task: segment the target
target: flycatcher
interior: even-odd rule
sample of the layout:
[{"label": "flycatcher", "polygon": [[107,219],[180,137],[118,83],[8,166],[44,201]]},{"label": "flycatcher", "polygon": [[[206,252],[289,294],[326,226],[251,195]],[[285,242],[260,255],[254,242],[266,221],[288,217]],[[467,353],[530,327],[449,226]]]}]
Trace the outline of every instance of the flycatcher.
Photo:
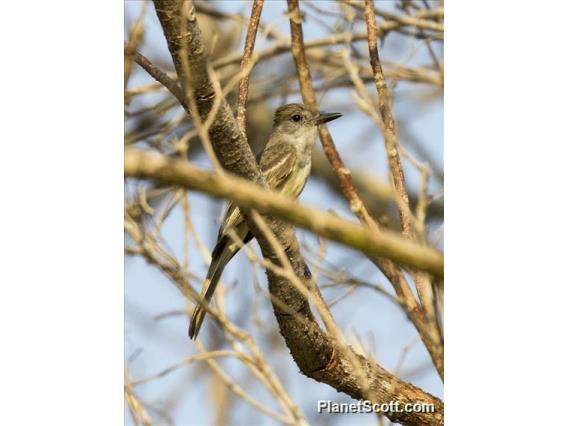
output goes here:
[{"label": "flycatcher", "polygon": [[[270,188],[297,199],[303,189],[310,173],[312,149],[317,136],[317,126],[341,117],[341,113],[316,113],[303,104],[289,104],[279,107],[275,114],[271,136],[262,153],[259,164],[261,172]],[[209,304],[224,269],[227,264],[239,249],[238,244],[233,241],[229,235],[229,230],[233,230],[239,238],[246,244],[253,238],[248,226],[238,207],[230,202],[219,231],[216,245],[212,253],[212,260],[201,292],[202,302],[205,306]],[[189,328],[189,338],[196,339],[206,313],[202,304],[198,302],[194,309]]]}]

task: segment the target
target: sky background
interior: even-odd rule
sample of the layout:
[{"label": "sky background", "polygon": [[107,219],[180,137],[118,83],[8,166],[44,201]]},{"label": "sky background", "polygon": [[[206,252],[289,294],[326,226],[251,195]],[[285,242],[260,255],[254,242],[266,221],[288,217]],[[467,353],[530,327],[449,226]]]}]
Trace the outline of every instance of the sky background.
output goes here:
[{"label": "sky background", "polygon": [[[175,286],[160,272],[138,258],[126,257],[125,265],[125,360],[129,365],[133,379],[139,379],[163,370],[195,352],[193,344],[187,337],[188,317],[179,315],[157,320],[156,316],[169,312],[186,309],[186,304]],[[263,323],[276,327],[271,305],[252,285],[256,275],[261,287],[266,288],[265,272],[253,269],[243,253],[239,253],[224,271],[223,281],[228,287],[225,302],[227,314],[251,334],[264,351],[268,361],[288,391],[310,422],[344,425],[351,424],[377,424],[373,414],[343,414],[330,417],[314,414],[318,398],[337,402],[351,402],[349,397],[300,374],[281,338],[273,338],[252,324],[249,313],[253,308]],[[349,338],[361,338],[382,366],[391,371],[398,370],[402,378],[439,397],[443,397],[443,386],[413,326],[408,322],[400,308],[376,292],[362,288],[333,306],[334,317]],[[358,110],[344,111],[344,106],[352,101],[349,89],[338,89],[326,93],[321,102],[322,110],[344,112],[344,117],[329,124],[329,128],[339,151],[348,167],[369,172],[384,179],[388,172],[382,136],[370,119]],[[209,424],[213,420],[207,367],[195,362],[155,381],[137,387],[137,393],[145,402],[167,409],[176,424]],[[443,104],[439,97],[432,101],[422,101],[420,93],[428,94],[428,87],[402,82],[396,87],[394,108],[397,119],[406,124],[406,130],[426,149],[439,168],[443,168]],[[218,219],[223,210],[223,202],[192,191],[189,196],[192,220],[209,249],[213,248],[218,226]],[[384,278],[363,255],[329,242],[325,260],[343,266],[354,276],[389,287]],[[387,38],[381,50],[382,57],[411,66],[431,64],[424,45],[415,39],[393,35]],[[302,203],[325,210],[332,209],[347,218],[354,218],[345,202],[320,181],[312,178],[299,198]],[[145,42],[139,50],[151,58],[167,58],[164,39],[151,3],[147,10]],[[183,253],[183,219],[181,210],[177,207],[164,224],[163,235],[171,252],[182,259]],[[275,424],[274,420],[263,415],[245,402],[233,400],[230,419],[241,424]],[[266,1],[262,14],[262,22],[274,22],[282,33],[289,34],[285,2]],[[211,2],[224,11],[250,15],[250,3],[238,1]],[[246,369],[233,360],[223,360],[220,365],[240,384],[247,378]],[[190,270],[204,276],[207,267],[192,239],[190,247]],[[329,31],[308,17],[303,27],[305,40],[326,36]],[[249,380],[246,389],[259,400],[277,410],[277,405],[254,380]],[[297,235],[305,250],[317,250],[318,240],[307,231],[297,230]],[[126,29],[139,13],[141,2],[129,1],[125,4]],[[408,186],[416,189],[420,183],[418,173],[405,163]],[[137,67],[128,86],[143,84],[152,80]],[[275,64],[257,67],[253,79],[262,77],[263,68],[292,62],[291,55],[286,53]],[[206,320],[201,335],[206,346],[214,325]],[[204,155],[198,155],[193,161],[206,168],[212,167]],[[433,193],[441,188],[442,183],[431,177],[429,189]],[[342,291],[323,290],[327,301],[335,299]],[[317,7],[332,10],[336,4],[320,1]],[[271,44],[259,36],[255,50]],[[391,2],[376,2],[384,9],[393,9]],[[132,424],[130,413],[125,406],[125,424]],[[440,43],[434,43],[438,56],[444,58]],[[298,97],[291,96],[286,101],[300,101]],[[252,245],[258,253],[258,245],[253,241]],[[273,109],[280,104],[274,100]]]}]

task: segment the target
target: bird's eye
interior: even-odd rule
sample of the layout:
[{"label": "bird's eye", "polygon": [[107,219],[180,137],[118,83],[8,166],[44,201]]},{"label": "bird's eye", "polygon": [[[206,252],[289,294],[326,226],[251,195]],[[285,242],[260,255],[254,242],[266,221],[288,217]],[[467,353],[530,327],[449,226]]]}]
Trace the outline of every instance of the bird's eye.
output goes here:
[{"label": "bird's eye", "polygon": [[296,122],[299,122],[301,120],[301,116],[298,114],[296,114],[292,116],[292,120]]}]

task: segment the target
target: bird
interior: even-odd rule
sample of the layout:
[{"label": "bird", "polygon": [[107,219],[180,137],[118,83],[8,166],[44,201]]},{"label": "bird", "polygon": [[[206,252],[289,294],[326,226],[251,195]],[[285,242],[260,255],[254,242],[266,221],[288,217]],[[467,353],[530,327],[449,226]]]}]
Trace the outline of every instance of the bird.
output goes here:
[{"label": "bird", "polygon": [[[271,189],[294,198],[298,197],[304,188],[311,170],[311,162],[312,150],[316,140],[318,126],[341,117],[340,113],[321,113],[303,104],[291,103],[281,106],[276,110],[271,133],[268,141],[260,156],[259,164],[260,170],[267,184]],[[253,235],[238,206],[229,202],[219,230],[216,244],[212,252],[210,265],[202,287],[201,300],[196,303],[191,318],[188,334],[191,339],[196,339],[206,314],[205,306],[209,305],[225,267],[238,251],[240,246],[230,236],[231,229],[245,245],[253,239]]]}]

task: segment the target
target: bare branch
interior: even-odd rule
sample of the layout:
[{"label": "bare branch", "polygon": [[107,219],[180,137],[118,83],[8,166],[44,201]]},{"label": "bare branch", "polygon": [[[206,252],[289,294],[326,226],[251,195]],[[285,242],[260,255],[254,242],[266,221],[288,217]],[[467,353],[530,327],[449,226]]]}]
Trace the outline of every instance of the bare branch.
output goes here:
[{"label": "bare branch", "polygon": [[170,91],[178,100],[182,105],[186,105],[183,92],[177,83],[176,80],[171,78],[165,73],[157,67],[146,57],[135,50],[132,49],[125,40],[124,47],[125,56],[133,56],[135,62],[143,68],[146,72]]},{"label": "bare branch", "polygon": [[127,149],[125,156],[125,176],[148,178],[163,184],[182,186],[189,189],[193,189],[231,200],[243,207],[253,208],[261,213],[284,219],[296,225],[314,232],[326,238],[348,245],[372,256],[380,256],[433,273],[438,276],[443,276],[443,255],[437,250],[405,240],[398,235],[389,231],[375,232],[365,227],[340,218],[335,215],[300,205],[296,201],[276,192],[265,190],[248,181],[227,175],[221,176],[201,170],[182,160],[175,159],[162,155],[156,155],[133,149]]},{"label": "bare branch", "polygon": [[387,155],[395,187],[398,194],[402,231],[407,238],[410,238],[412,232],[409,211],[409,204],[404,175],[400,160],[395,131],[395,123],[390,102],[390,96],[379,58],[377,46],[377,31],[374,12],[374,4],[373,0],[366,0],[365,5],[365,15],[368,32],[368,41],[370,60],[377,89],[379,98],[379,109],[384,125],[384,132]]},{"label": "bare branch", "polygon": [[[425,18],[434,17],[444,17],[444,8],[430,9],[424,9],[418,12],[414,16],[404,15],[397,15],[381,10],[372,8],[370,11],[373,15],[378,15],[386,19],[398,22],[402,25],[415,27],[421,29],[429,30],[441,33],[444,33],[444,25]],[[359,10],[363,10],[363,6],[357,0],[353,1],[349,1],[349,5]]]},{"label": "bare branch", "polygon": [[258,27],[263,6],[264,0],[255,0],[252,8],[250,20],[246,38],[246,42],[241,64],[241,74],[248,70],[242,77],[239,86],[239,93],[237,111],[237,123],[241,132],[246,135],[245,118],[246,104],[251,68],[250,64],[254,47]]}]

